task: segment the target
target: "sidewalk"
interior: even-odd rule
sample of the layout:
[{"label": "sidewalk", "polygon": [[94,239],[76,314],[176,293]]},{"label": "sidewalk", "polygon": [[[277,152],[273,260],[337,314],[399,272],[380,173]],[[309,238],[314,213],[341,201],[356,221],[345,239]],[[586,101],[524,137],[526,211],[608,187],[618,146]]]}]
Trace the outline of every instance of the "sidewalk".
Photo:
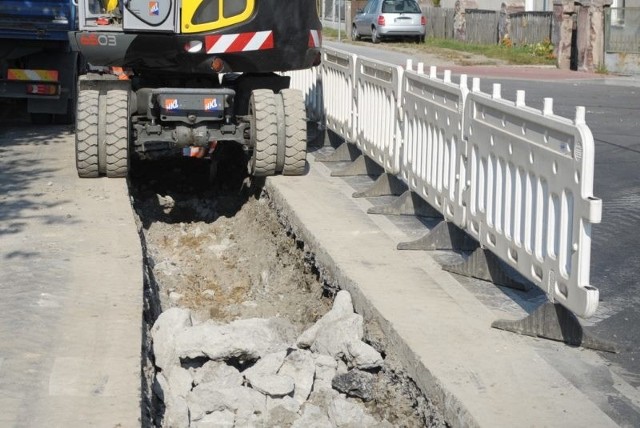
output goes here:
[{"label": "sidewalk", "polygon": [[140,369],[143,283],[141,251],[125,180],[79,180],[74,167],[74,134],[62,127],[10,126],[3,122],[0,131],[0,427],[139,427],[141,373]]}]

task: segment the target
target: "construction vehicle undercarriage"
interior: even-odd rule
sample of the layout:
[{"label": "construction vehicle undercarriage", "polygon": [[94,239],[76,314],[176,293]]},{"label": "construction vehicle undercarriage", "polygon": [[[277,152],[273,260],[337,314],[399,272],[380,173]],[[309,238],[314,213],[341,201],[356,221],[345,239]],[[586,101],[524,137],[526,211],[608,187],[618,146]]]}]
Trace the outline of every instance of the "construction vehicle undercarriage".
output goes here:
[{"label": "construction vehicle undercarriage", "polygon": [[[108,12],[104,7],[97,12],[92,0],[80,0],[80,30],[70,35],[73,46],[83,54],[95,72],[81,77],[78,104],[76,148],[76,164],[80,177],[127,176],[130,158],[155,159],[176,156],[208,157],[214,160],[221,145],[240,144],[248,155],[250,173],[259,177],[278,174],[297,175],[304,173],[306,154],[306,115],[302,93],[289,88],[289,78],[273,72],[307,68],[316,64],[319,57],[320,25],[313,0],[298,0],[285,3],[277,0],[247,0],[236,2],[236,9],[209,12],[207,8],[234,2],[199,0],[140,2],[131,1]],[[146,14],[130,8],[134,5],[152,8],[157,2],[160,14],[166,13],[165,20],[154,26],[145,21]],[[189,21],[185,16],[185,10],[198,12],[202,15]],[[173,4],[182,13],[162,11]],[[189,32],[199,25],[205,32]],[[155,17],[153,8],[146,12]],[[238,17],[223,15],[236,12]]]}]

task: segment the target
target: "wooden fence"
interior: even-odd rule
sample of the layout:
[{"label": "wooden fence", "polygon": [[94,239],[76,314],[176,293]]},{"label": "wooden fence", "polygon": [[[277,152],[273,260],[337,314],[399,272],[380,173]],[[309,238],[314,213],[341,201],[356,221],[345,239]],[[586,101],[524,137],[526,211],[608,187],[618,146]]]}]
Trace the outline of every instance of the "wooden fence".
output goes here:
[{"label": "wooden fence", "polygon": [[[514,45],[522,46],[542,42],[546,39],[552,40],[553,12],[517,12],[509,15],[510,21],[510,39]],[[473,9],[466,9],[465,14],[465,41],[469,43],[482,44],[499,44],[500,11]],[[454,24],[454,9],[428,6],[421,8],[427,18],[427,37],[431,37],[443,39],[455,39]]]},{"label": "wooden fence", "polygon": [[518,12],[510,14],[510,39],[514,45],[529,45],[539,43],[552,38],[553,12]]},{"label": "wooden fence", "polygon": [[454,9],[450,8],[444,8],[428,6],[422,8],[423,12],[427,18],[426,38],[431,37],[441,39],[454,39]]},{"label": "wooden fence", "polygon": [[491,10],[467,9],[465,12],[466,25],[465,34],[465,41],[469,43],[478,44],[498,44],[498,32],[499,12]]}]

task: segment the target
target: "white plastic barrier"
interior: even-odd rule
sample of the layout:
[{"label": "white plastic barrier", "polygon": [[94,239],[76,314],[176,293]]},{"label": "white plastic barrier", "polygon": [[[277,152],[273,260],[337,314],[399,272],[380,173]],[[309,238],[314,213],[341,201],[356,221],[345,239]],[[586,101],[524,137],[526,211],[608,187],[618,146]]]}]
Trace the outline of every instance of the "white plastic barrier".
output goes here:
[{"label": "white plastic barrier", "polygon": [[356,72],[355,123],[356,127],[355,142],[359,149],[366,155],[384,168],[387,173],[396,174],[400,173],[400,156],[402,142],[400,108],[400,95],[403,71],[402,67],[393,65],[378,61],[358,57],[356,61]]},{"label": "white plastic barrier", "polygon": [[319,67],[314,67],[309,69],[292,71],[282,73],[282,75],[291,77],[290,88],[301,90],[304,96],[308,120],[320,122],[324,119],[324,110],[322,96],[322,90]]},{"label": "white plastic barrier", "polygon": [[591,224],[600,222],[602,209],[601,200],[594,198],[592,193],[594,169],[594,139],[585,122],[583,106],[577,108],[575,121],[553,115],[551,98],[545,99],[543,112],[526,106],[523,91],[518,91],[516,103],[501,99],[500,85],[495,85],[492,96],[479,91],[479,80],[474,79],[473,88],[467,99],[464,112],[464,135],[468,142],[469,163],[468,220],[467,231],[484,246],[544,290],[552,301],[558,302],[579,316],[588,317],[594,313],[598,304],[598,290],[589,284],[591,235]]},{"label": "white plastic barrier", "polygon": [[459,85],[452,84],[450,70],[445,71],[444,78],[440,80],[436,74],[436,67],[431,67],[429,76],[424,74],[420,63],[417,72],[408,70],[404,73],[402,97],[402,107],[404,119],[403,130],[404,143],[402,160],[401,175],[410,189],[419,195],[433,207],[443,214],[444,218],[462,228],[466,227],[465,218],[465,208],[462,198],[462,191],[466,183],[465,143],[462,136],[463,124],[463,108],[465,99],[468,93],[466,76],[462,74]]},{"label": "white plastic barrier", "polygon": [[325,47],[322,51],[321,75],[323,88],[323,101],[327,128],[341,136],[347,141],[354,142],[355,132],[353,115],[354,111],[354,86],[356,55],[340,50]]}]

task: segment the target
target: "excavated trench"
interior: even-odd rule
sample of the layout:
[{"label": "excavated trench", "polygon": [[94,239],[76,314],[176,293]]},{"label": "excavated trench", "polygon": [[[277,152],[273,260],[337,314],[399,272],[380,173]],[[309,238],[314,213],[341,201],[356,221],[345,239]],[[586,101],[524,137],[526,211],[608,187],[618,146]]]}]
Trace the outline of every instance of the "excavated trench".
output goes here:
[{"label": "excavated trench", "polygon": [[[186,159],[182,162],[134,164],[129,184],[134,207],[137,215],[145,262],[143,370],[142,376],[143,408],[142,420],[145,427],[174,426],[216,426],[214,415],[226,421],[234,420],[228,409],[208,414],[197,423],[193,407],[189,410],[191,419],[177,423],[167,408],[167,387],[159,388],[159,357],[155,355],[151,335],[152,327],[162,312],[172,308],[188,309],[194,325],[212,324],[217,326],[252,318],[285,320],[297,337],[330,310],[339,286],[323,274],[322,266],[317,266],[313,256],[282,221],[276,208],[258,183],[250,183],[239,171],[244,171],[242,153],[233,153],[218,165],[216,178],[209,177],[209,164],[205,161]],[[363,370],[372,382],[371,396],[364,400],[356,395],[342,396],[348,403],[342,406],[355,406],[376,421],[372,426],[446,426],[442,419],[403,371],[380,331],[365,321],[363,341],[385,358],[382,366]],[[296,426],[298,415],[308,416],[304,411],[311,403],[289,411],[288,417],[252,419],[263,426]],[[182,370],[197,379],[207,359],[181,360]],[[225,363],[242,372],[255,364],[257,359],[229,358]],[[322,399],[314,398],[313,392],[308,400],[320,408]],[[344,362],[339,362],[337,371],[349,369]],[[235,413],[235,426],[240,426],[238,409]],[[295,349],[293,344],[287,351],[288,356]],[[197,386],[195,380],[187,389]],[[354,421],[352,426],[362,426]]]}]

